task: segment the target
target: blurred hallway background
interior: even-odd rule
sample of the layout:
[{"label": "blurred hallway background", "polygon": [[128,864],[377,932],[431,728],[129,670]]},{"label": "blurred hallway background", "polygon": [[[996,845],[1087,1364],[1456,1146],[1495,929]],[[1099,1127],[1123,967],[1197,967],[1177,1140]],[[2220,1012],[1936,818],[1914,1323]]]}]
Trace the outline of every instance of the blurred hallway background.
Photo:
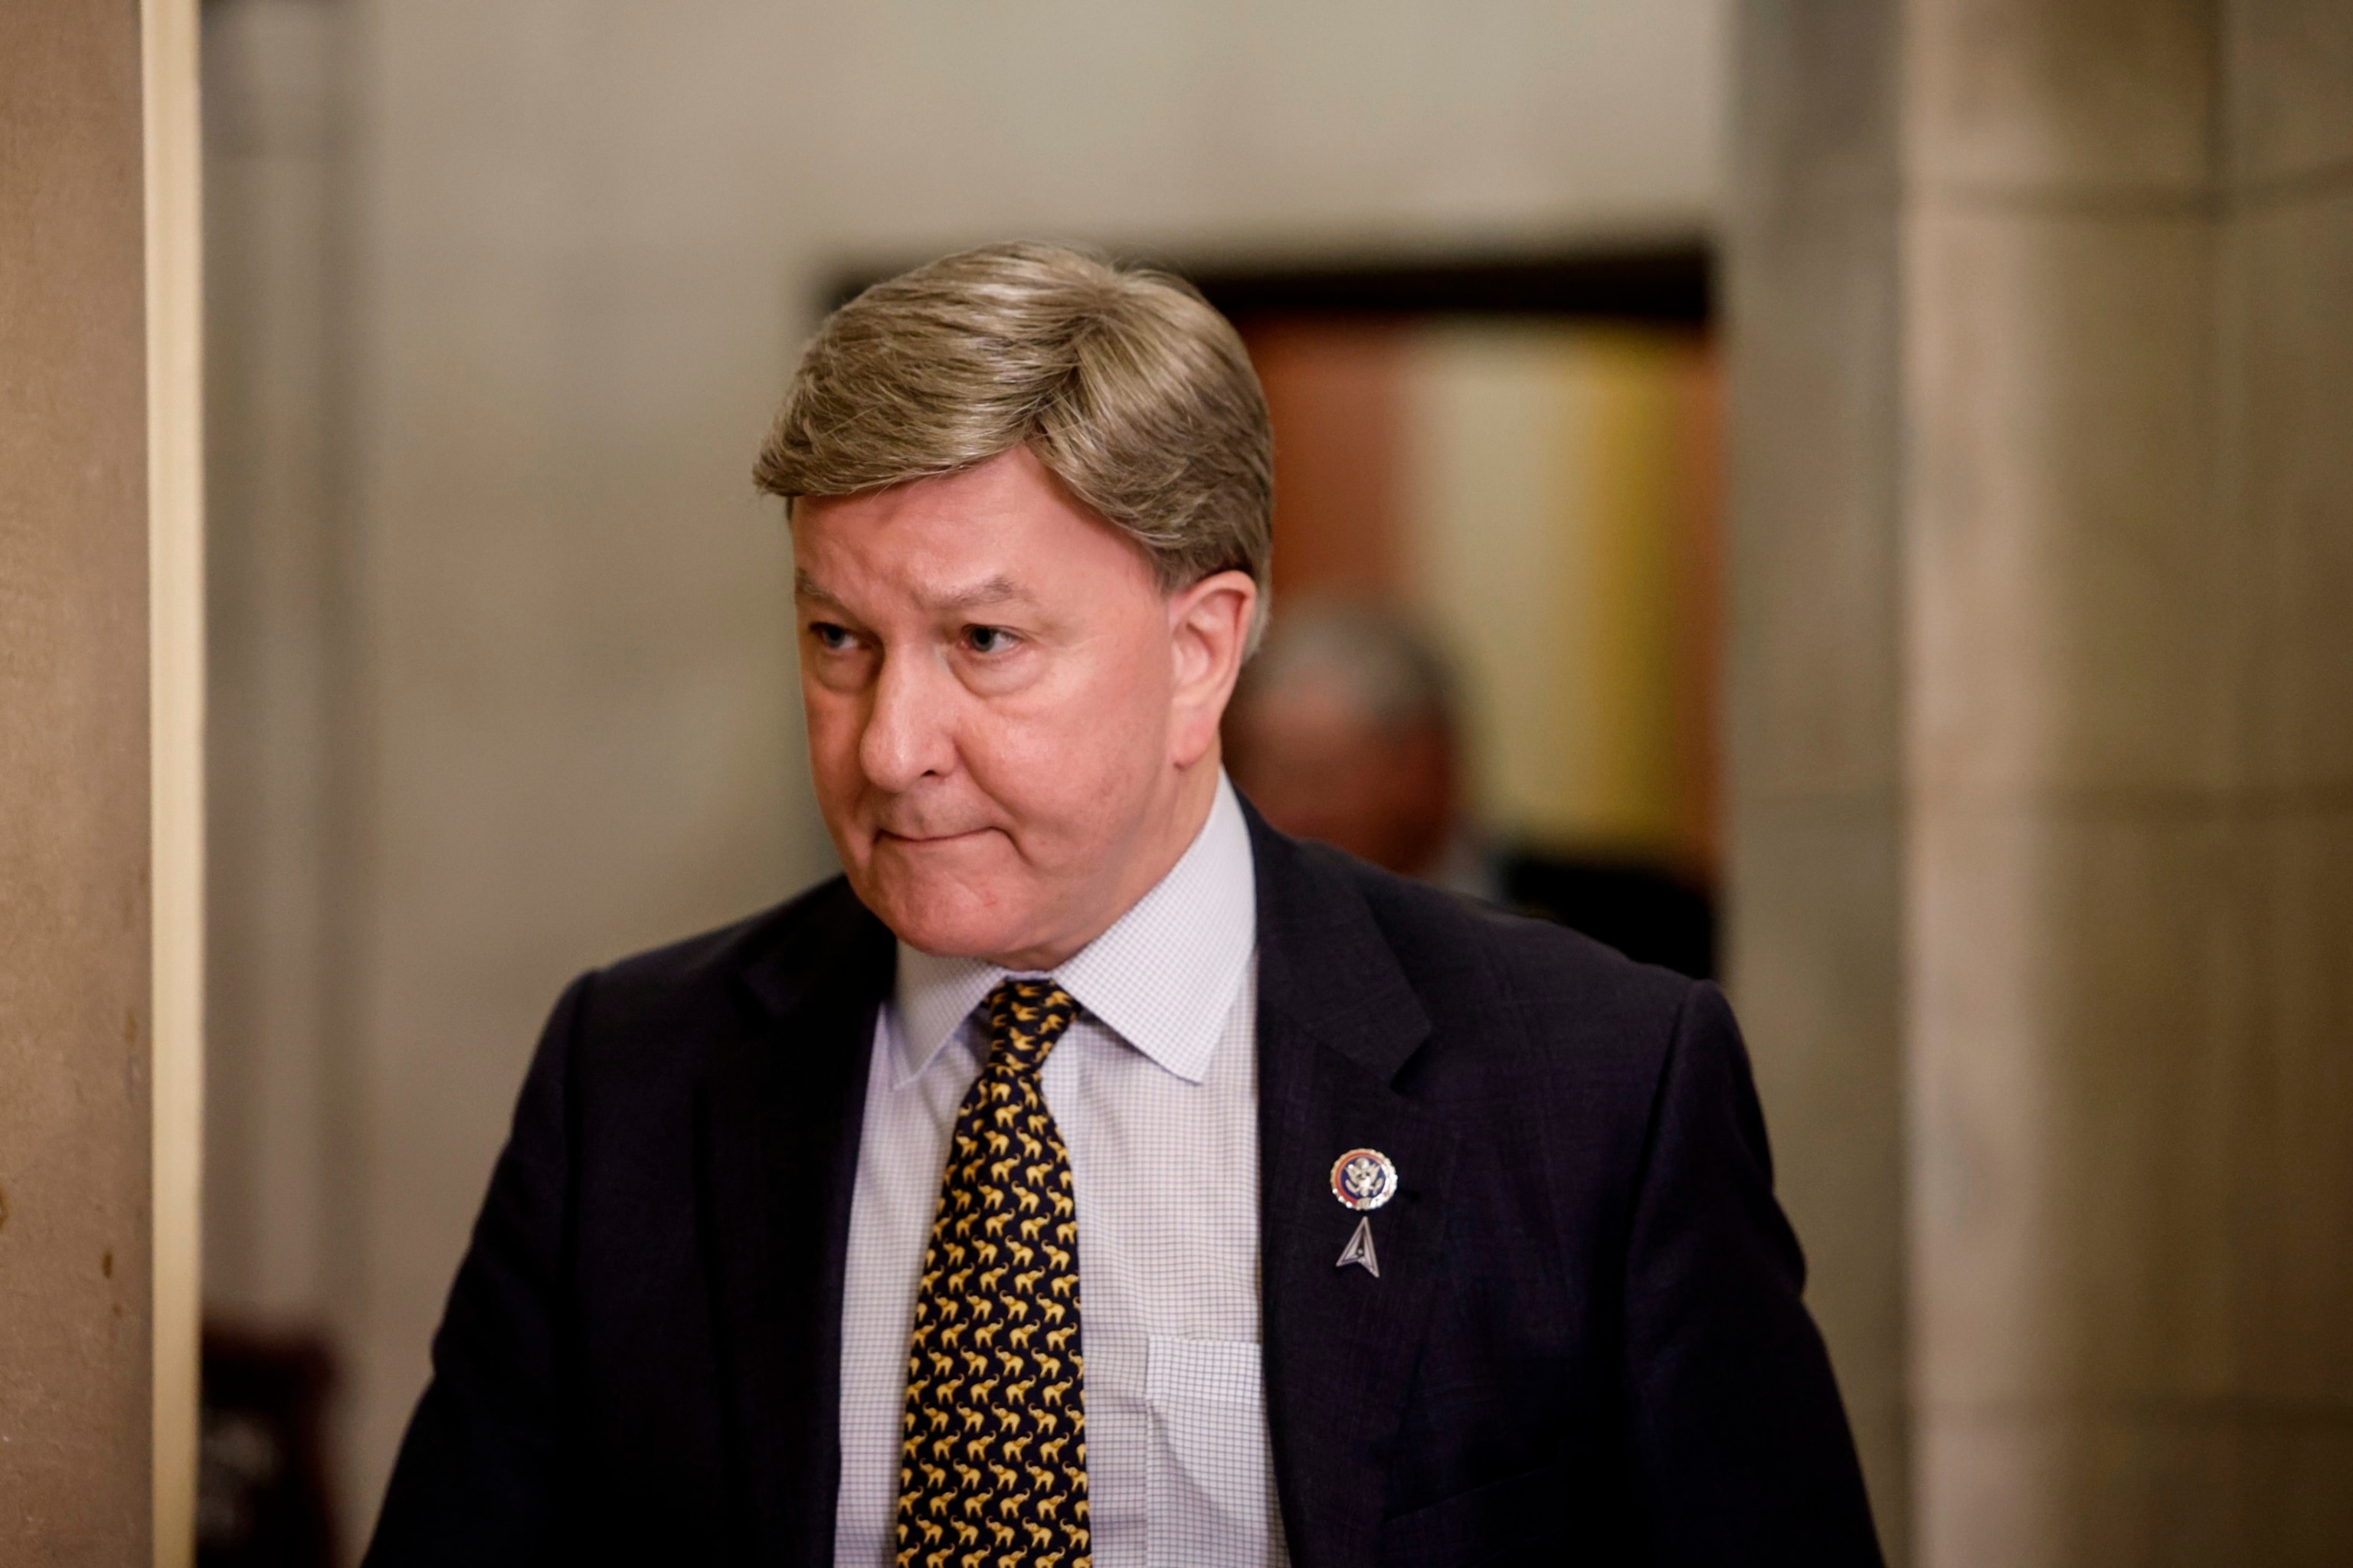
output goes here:
[{"label": "blurred hallway background", "polygon": [[[1795,1220],[1892,1560],[1945,1565],[2345,1562],[2353,1556],[2353,10],[2337,0],[2112,0],[2069,9],[1981,0],[1819,6],[1707,0],[1452,4],[561,5],[549,0],[208,0],[204,8],[213,711],[206,1287],[223,1368],[206,1445],[213,1557],[276,1531],[283,1562],[314,1561],[327,1521],[287,1509],[311,1453],[343,1559],[363,1541],[541,1018],[579,969],[768,905],[832,869],[803,775],[784,528],[747,471],[797,344],[844,280],[1010,235],[1088,241],[1219,280],[1324,280],[1245,320],[1280,425],[1279,592],[1347,591],[1411,609],[1448,643],[1473,708],[1472,798],[1486,827],[1561,854],[1631,857],[1713,897]],[[1351,303],[1345,276],[1573,267],[1632,256],[1695,258],[1699,310]]]}]

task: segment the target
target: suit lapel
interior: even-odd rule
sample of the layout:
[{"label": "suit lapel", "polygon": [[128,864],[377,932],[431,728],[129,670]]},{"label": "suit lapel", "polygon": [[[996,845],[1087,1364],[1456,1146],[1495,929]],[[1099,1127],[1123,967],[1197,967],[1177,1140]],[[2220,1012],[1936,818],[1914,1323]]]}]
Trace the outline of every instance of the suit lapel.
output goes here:
[{"label": "suit lapel", "polygon": [[[1269,829],[1250,812],[1259,886],[1262,1305],[1268,1413],[1290,1556],[1303,1568],[1339,1568],[1375,1558],[1388,1464],[1442,1262],[1447,1192],[1457,1143],[1451,1124],[1390,1086],[1429,1033],[1429,1022],[1360,895],[1341,873]],[[1330,1189],[1331,1165],[1342,1152],[1363,1146],[1388,1154],[1400,1176],[1398,1196],[1370,1215],[1380,1275],[1336,1263],[1361,1217],[1340,1204]]]},{"label": "suit lapel", "polygon": [[729,1489],[738,1514],[730,1523],[744,1562],[829,1565],[839,1467],[839,1366],[847,1239],[876,1011],[890,984],[894,950],[888,933],[842,885],[834,897],[823,896],[743,972],[755,1022],[704,1078],[698,1112],[703,1234],[728,1419]]}]

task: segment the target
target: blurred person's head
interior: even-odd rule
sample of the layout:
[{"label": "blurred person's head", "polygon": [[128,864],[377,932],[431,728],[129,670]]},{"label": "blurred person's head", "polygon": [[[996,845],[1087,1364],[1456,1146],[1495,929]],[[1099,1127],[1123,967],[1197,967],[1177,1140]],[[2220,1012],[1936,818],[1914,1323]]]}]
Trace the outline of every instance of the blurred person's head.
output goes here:
[{"label": "blurred person's head", "polygon": [[1049,246],[1008,244],[949,257],[871,288],[829,316],[804,354],[754,472],[761,488],[787,499],[795,547],[803,687],[817,799],[855,891],[902,938],[925,952],[986,958],[1015,969],[1051,968],[1103,930],[1173,865],[1207,814],[1219,766],[1219,719],[1260,623],[1270,550],[1271,446],[1264,398],[1232,326],[1180,281]]},{"label": "blurred person's head", "polygon": [[1308,602],[1284,607],[1236,695],[1227,720],[1228,763],[1237,784],[1274,826],[1295,836],[1317,839],[1405,875],[1429,875],[1437,868],[1455,831],[1459,794],[1453,688],[1447,666],[1432,644],[1399,612],[1357,602]]}]

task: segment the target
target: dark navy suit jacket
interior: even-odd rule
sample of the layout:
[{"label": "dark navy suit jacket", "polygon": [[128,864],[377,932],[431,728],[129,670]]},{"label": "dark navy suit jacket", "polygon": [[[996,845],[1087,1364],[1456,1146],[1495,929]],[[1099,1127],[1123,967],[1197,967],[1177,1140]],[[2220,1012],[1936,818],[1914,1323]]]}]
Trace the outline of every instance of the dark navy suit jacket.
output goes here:
[{"label": "dark navy suit jacket", "polygon": [[[1714,987],[1630,962],[1570,931],[1493,912],[1276,833],[1250,813],[1259,897],[1262,1300],[1265,1386],[1280,1502],[1292,1558],[1303,1568],[1385,1563],[1874,1564],[1880,1561],[1851,1438],[1820,1340],[1801,1302],[1801,1253],[1773,1196],[1766,1133],[1732,1014]],[[373,1565],[831,1563],[838,1473],[838,1378],[847,1235],[874,1018],[893,978],[892,937],[838,879],[744,925],[586,975],[565,992],[545,1032],[434,1348],[435,1375],[408,1431],[367,1562]],[[1357,1220],[1328,1189],[1335,1155],[1361,1145],[1391,1156],[1401,1190],[1375,1217],[1380,1275],[1335,1265]]]}]

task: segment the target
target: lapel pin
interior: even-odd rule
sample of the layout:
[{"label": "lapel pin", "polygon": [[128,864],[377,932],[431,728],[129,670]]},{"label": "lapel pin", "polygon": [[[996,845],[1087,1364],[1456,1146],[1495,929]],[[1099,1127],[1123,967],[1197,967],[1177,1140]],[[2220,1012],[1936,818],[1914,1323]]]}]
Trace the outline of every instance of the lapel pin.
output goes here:
[{"label": "lapel pin", "polygon": [[1359,1148],[1344,1153],[1333,1165],[1330,1181],[1333,1192],[1339,1203],[1360,1213],[1359,1222],[1335,1263],[1335,1268],[1356,1265],[1379,1278],[1379,1266],[1370,1228],[1369,1213],[1388,1202],[1397,1192],[1399,1178],[1393,1161],[1377,1150]]},{"label": "lapel pin", "polygon": [[1363,1267],[1376,1278],[1379,1278],[1379,1267],[1370,1229],[1369,1215],[1362,1216],[1335,1263],[1335,1267],[1344,1267],[1353,1264]]}]

